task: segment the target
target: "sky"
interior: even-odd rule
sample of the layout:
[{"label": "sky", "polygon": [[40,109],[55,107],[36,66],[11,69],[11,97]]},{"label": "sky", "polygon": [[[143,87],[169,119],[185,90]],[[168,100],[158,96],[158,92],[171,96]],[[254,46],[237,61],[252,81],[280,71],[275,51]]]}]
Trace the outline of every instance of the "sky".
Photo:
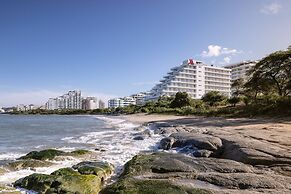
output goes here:
[{"label": "sky", "polygon": [[291,43],[291,0],[285,0],[194,0],[90,0],[0,0],[0,106],[13,106],[19,104],[44,104],[48,98],[62,95],[69,90],[78,89],[82,90],[83,96],[95,96],[105,100],[111,97],[120,97],[143,91],[148,91],[173,67],[178,65],[185,59],[192,58],[210,64],[221,66],[242,61],[259,59],[277,50],[286,49]]}]

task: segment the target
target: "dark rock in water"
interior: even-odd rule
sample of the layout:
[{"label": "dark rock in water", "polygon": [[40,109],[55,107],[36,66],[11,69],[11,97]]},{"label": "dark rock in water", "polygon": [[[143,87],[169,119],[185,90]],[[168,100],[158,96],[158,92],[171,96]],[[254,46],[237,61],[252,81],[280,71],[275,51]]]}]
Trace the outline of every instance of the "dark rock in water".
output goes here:
[{"label": "dark rock in water", "polygon": [[10,170],[18,170],[30,168],[44,167],[48,167],[54,164],[54,163],[48,161],[36,160],[32,159],[28,159],[26,160],[18,160],[11,162],[4,167],[8,168]]},{"label": "dark rock in water", "polygon": [[105,152],[106,150],[101,148],[100,150],[100,148],[96,148],[95,151]]},{"label": "dark rock in water", "polygon": [[76,194],[74,193],[91,194],[98,194],[105,179],[111,174],[113,169],[111,165],[106,163],[100,162],[83,162],[74,166],[74,168],[63,168],[58,170],[54,172],[49,175],[41,174],[33,174],[19,180],[14,183],[14,187],[19,187],[35,191],[41,194],[55,193],[58,194],[69,193]]},{"label": "dark rock in water", "polygon": [[48,150],[34,151],[30,152],[26,155],[19,158],[18,160],[25,160],[29,159],[40,160],[52,160],[56,158],[54,157],[61,156],[80,156],[85,154],[89,154],[91,152],[87,150],[77,150],[70,152],[66,152],[58,150],[52,149],[46,149]]},{"label": "dark rock in water", "polygon": [[135,140],[144,140],[146,138],[144,136],[138,135],[140,136],[136,136],[132,139]]},{"label": "dark rock in water", "polygon": [[205,134],[185,133],[175,133],[169,136],[175,139],[173,146],[174,147],[182,147],[190,145],[199,149],[209,150],[211,151],[215,151],[222,147],[222,142],[220,138]]},{"label": "dark rock in water", "polygon": [[27,159],[44,160],[51,160],[55,158],[56,156],[60,156],[65,155],[65,152],[58,150],[52,149],[48,149],[46,150],[38,151],[34,151],[30,152],[26,155],[19,158],[20,159],[25,160],[23,159]]},{"label": "dark rock in water", "polygon": [[173,144],[174,144],[175,140],[173,137],[165,137],[167,138],[163,138],[160,142],[160,148],[166,150],[167,150],[171,149]]},{"label": "dark rock in water", "polygon": [[196,157],[210,157],[210,155],[214,152],[207,150],[197,150],[193,152],[193,156]]}]

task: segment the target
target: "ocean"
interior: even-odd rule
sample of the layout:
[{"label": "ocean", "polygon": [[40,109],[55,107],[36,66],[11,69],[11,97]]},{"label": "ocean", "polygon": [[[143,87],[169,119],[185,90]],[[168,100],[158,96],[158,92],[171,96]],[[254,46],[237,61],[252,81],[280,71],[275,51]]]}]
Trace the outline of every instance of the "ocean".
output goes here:
[{"label": "ocean", "polygon": [[[142,151],[147,151],[157,149],[157,144],[162,137],[159,135],[155,135],[151,130],[151,135],[143,140],[134,140],[134,136],[138,131],[134,130],[139,126],[128,122],[120,117],[94,116],[83,116],[41,115],[0,115],[0,165],[8,161],[14,160],[26,154],[31,151],[53,148],[65,151],[72,151],[78,149],[86,149],[97,153],[100,160],[109,162],[115,166],[117,172],[121,170],[124,164],[128,161],[135,155]],[[56,161],[56,165],[49,167],[45,167],[33,169],[26,169],[15,171],[10,171],[0,175],[0,184],[8,184],[13,182],[20,178],[36,172],[48,174],[62,167],[68,167],[80,162],[78,159],[72,159],[68,160]]]}]

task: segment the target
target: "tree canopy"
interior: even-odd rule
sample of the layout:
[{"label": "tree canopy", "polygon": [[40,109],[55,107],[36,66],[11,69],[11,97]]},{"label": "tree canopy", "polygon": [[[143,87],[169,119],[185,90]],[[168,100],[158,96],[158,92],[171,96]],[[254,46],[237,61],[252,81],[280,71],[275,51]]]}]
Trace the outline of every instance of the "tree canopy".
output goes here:
[{"label": "tree canopy", "polygon": [[257,93],[272,94],[276,94],[280,96],[288,96],[291,92],[291,49],[288,49],[284,51],[279,51],[275,52],[264,58],[259,62],[255,66],[250,73],[252,78],[245,84],[246,88],[253,90]]}]

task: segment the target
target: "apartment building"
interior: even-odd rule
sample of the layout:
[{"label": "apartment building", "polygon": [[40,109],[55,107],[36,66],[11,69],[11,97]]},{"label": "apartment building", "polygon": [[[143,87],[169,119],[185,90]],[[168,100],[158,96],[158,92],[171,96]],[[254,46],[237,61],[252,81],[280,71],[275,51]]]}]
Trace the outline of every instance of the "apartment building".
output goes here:
[{"label": "apartment building", "polygon": [[131,105],[136,105],[136,99],[130,96],[122,98],[117,98],[109,99],[108,103],[108,107],[110,108],[125,107]]},{"label": "apartment building", "polygon": [[200,99],[205,93],[212,91],[218,91],[226,96],[230,96],[230,71],[232,70],[221,67],[210,66],[205,64],[200,61],[196,61],[192,59],[184,60],[181,65],[173,68],[163,78],[160,83],[153,87],[150,93],[151,94],[146,97],[146,101],[151,100],[155,100],[162,96],[172,96],[179,92],[188,92],[189,96],[196,99]]},{"label": "apartment building", "polygon": [[96,97],[88,97],[84,99],[83,98],[82,105],[82,109],[87,110],[93,110],[98,108],[99,107],[98,102]]},{"label": "apartment building", "polygon": [[239,63],[231,64],[224,67],[231,70],[231,80],[233,81],[241,78],[242,79],[246,80],[248,77],[248,71],[252,69],[258,62],[259,61],[255,61],[250,60],[248,61],[244,61]]},{"label": "apartment building", "polygon": [[70,91],[66,94],[63,95],[56,98],[50,98],[48,101],[45,105],[45,106],[47,110],[66,109],[71,110],[82,109],[82,102],[81,91],[73,90],[75,91]]}]

